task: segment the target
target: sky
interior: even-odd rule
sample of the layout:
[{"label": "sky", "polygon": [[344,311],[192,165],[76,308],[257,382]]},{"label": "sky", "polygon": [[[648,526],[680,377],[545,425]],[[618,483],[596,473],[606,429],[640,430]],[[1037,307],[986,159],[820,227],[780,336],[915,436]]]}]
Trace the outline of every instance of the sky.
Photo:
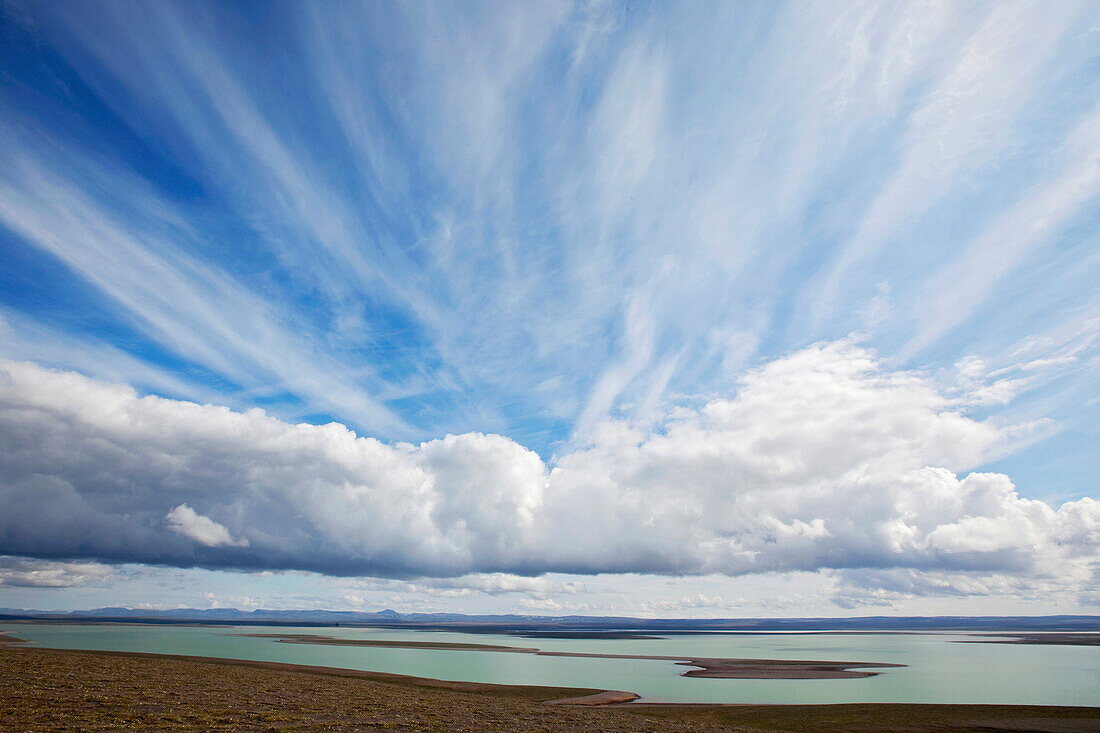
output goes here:
[{"label": "sky", "polygon": [[351,3],[0,1],[0,608],[230,607],[703,617],[1097,613],[1100,606],[1100,289],[1100,5],[1088,2]]}]

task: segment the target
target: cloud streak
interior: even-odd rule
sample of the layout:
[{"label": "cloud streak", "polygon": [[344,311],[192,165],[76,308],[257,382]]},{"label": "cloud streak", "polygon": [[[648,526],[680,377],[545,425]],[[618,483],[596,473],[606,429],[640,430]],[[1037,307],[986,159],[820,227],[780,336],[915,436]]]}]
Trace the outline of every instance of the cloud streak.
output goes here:
[{"label": "cloud streak", "polygon": [[95,563],[79,563],[43,561],[16,557],[0,556],[0,587],[15,588],[66,588],[94,584],[106,584],[116,572],[111,566]]},{"label": "cloud streak", "polygon": [[[1067,3],[1040,11],[1026,4],[769,7],[698,6],[630,14],[621,6],[560,3],[509,9],[340,5],[274,8],[267,29],[208,5],[120,3],[96,13],[76,4],[10,5],[28,35],[10,44],[30,60],[0,118],[6,136],[5,223],[12,234],[67,264],[134,334],[96,334],[117,346],[151,338],[142,356],[234,401],[257,395],[289,420],[323,414],[391,440],[482,430],[512,435],[547,455],[608,417],[640,418],[679,395],[721,394],[733,388],[742,364],[861,328],[873,309],[875,338],[887,349],[920,339],[901,356],[927,353],[949,329],[920,319],[919,295],[948,281],[960,246],[988,259],[992,237],[956,225],[925,261],[881,262],[880,250],[915,251],[927,246],[926,223],[944,220],[945,199],[957,195],[980,222],[1026,218],[988,176],[1007,179],[1039,200],[1074,171],[1070,154],[1062,171],[1037,172],[1034,162],[1051,151],[1038,130],[1065,128],[1081,111],[1044,103],[1047,85],[1086,100],[1097,91],[1077,77],[1090,58],[1074,28],[1089,6]],[[1001,301],[986,271],[968,309]],[[272,41],[287,49],[286,59],[271,65],[265,52]],[[83,370],[82,355],[50,361]],[[1041,329],[1073,315],[1044,313]],[[891,293],[891,309],[873,308],[882,291]],[[46,317],[24,303],[13,303],[27,317]],[[58,96],[35,73],[69,90]]]}]

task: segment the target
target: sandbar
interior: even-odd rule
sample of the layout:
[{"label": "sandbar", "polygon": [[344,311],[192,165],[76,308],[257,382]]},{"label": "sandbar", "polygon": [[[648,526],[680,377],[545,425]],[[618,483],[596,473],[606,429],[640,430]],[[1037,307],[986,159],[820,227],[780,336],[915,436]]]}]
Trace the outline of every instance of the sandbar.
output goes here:
[{"label": "sandbar", "polygon": [[534,648],[499,645],[414,641],[351,639],[311,634],[244,633],[231,635],[275,639],[280,643],[309,644],[367,647],[424,649],[531,654],[540,656],[667,661],[698,668],[684,672],[684,677],[739,679],[854,679],[875,676],[878,672],[865,670],[877,668],[895,668],[907,665],[886,663],[801,660],[708,658],[695,658],[688,656],[644,655],[551,651]]},{"label": "sandbar", "polygon": [[539,649],[487,644],[418,641],[370,640],[341,638],[314,634],[243,633],[225,635],[226,636],[260,638],[271,638],[283,643],[311,644],[392,648],[509,652],[520,653],[537,653]]},{"label": "sandbar", "polygon": [[1100,646],[1100,633],[1047,632],[1049,633],[1006,633],[973,635],[981,638],[958,640],[956,643],[990,643],[1036,645]]}]

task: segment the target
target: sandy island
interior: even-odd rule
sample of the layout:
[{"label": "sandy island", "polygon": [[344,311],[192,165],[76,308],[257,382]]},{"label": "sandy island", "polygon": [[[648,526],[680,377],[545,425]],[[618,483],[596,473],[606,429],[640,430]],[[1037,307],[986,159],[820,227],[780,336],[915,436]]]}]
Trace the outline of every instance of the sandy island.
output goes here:
[{"label": "sandy island", "polygon": [[530,654],[540,656],[670,661],[682,665],[700,668],[686,671],[683,676],[690,677],[735,679],[850,679],[871,677],[879,673],[864,669],[902,667],[906,665],[883,663],[761,659],[699,658],[684,656],[639,655],[546,651],[531,647],[421,641],[347,639],[313,634],[242,633],[233,636],[276,639],[280,643],[311,644],[368,647],[425,649]]}]

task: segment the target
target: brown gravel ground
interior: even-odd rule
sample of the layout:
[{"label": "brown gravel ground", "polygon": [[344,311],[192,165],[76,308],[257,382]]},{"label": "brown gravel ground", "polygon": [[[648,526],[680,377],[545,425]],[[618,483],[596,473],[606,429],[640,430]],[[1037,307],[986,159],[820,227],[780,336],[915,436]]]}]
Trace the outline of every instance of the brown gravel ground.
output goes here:
[{"label": "brown gravel ground", "polygon": [[240,730],[255,731],[393,730],[398,731],[694,731],[739,730],[834,731],[1022,731],[1100,731],[1100,708],[916,705],[748,706],[633,705],[591,708],[546,705],[544,701],[583,694],[591,690],[450,683],[344,670],[306,669],[283,665],[97,652],[60,651],[0,644],[0,731]]}]

